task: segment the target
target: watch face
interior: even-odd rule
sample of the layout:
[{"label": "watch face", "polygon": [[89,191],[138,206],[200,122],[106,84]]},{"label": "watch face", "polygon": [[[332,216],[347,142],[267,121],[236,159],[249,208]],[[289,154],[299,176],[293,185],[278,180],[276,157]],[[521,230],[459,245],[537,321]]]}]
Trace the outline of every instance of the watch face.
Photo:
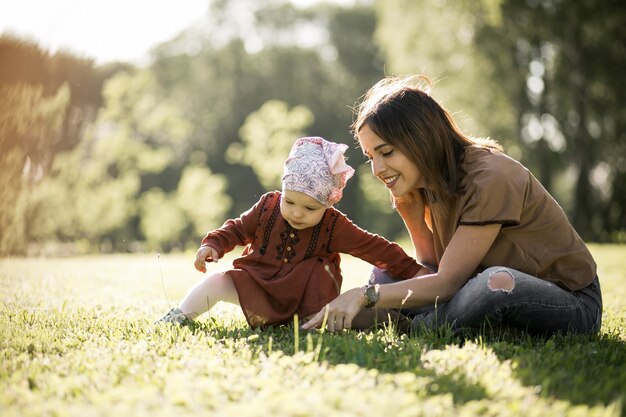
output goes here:
[{"label": "watch face", "polygon": [[378,285],[371,285],[366,288],[366,289],[364,294],[368,301],[368,303],[365,307],[373,307],[377,302],[379,298],[379,296]]}]

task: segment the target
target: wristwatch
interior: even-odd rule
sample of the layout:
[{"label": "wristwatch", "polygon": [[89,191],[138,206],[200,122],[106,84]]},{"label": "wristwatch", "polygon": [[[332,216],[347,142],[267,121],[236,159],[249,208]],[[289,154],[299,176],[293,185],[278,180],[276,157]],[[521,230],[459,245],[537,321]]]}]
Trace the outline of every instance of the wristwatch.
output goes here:
[{"label": "wristwatch", "polygon": [[379,283],[374,285],[369,285],[365,286],[363,294],[367,301],[365,308],[370,308],[374,307],[379,300],[380,296],[379,289]]}]

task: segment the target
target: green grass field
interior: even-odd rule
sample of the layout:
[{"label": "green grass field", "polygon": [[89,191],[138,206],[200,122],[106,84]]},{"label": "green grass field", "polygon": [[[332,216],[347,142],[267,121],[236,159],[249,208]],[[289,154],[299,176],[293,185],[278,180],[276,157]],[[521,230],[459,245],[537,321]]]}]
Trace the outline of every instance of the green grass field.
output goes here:
[{"label": "green grass field", "polygon": [[[503,334],[487,334],[471,339],[457,339],[444,330],[417,336],[398,335],[388,329],[371,332],[349,331],[335,335],[321,332],[297,333],[292,326],[263,331],[250,331],[237,307],[219,303],[210,315],[203,315],[194,329],[151,325],[154,319],[182,298],[188,288],[201,276],[192,266],[193,255],[122,255],[67,258],[0,258],[0,416],[185,416],[190,415],[243,416],[538,416],[621,416],[626,408],[626,246],[592,245],[604,294],[605,312],[601,335],[590,337],[557,337],[546,340]],[[344,257],[345,289],[362,284],[369,274],[369,265]],[[212,267],[228,268],[229,258]]]}]

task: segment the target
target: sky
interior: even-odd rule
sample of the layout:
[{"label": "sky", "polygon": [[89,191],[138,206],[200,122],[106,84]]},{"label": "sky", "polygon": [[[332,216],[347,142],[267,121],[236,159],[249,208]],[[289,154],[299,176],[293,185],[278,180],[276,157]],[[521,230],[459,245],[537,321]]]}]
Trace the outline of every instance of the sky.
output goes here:
[{"label": "sky", "polygon": [[[51,53],[61,49],[76,55],[94,59],[97,65],[112,61],[121,61],[139,64],[146,62],[151,47],[171,39],[188,27],[202,18],[208,8],[210,0],[1,0],[0,5],[0,34],[10,34],[35,41],[39,46]],[[320,0],[290,0],[298,6],[306,6]],[[331,0],[337,3],[350,4],[351,0]]]},{"label": "sky", "polygon": [[115,60],[140,63],[147,59],[147,53],[152,46],[171,39],[187,27],[202,17],[208,8],[208,0],[108,0],[104,1],[82,0],[5,0],[0,2],[0,34],[10,34],[35,41],[38,45],[52,53],[60,49],[68,51],[76,55],[92,58],[99,64]]}]

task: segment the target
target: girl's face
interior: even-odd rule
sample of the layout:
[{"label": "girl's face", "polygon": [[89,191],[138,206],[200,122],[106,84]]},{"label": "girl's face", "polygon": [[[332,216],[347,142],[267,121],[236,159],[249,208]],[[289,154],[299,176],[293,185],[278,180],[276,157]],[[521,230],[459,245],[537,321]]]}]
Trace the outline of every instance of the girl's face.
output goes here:
[{"label": "girl's face", "polygon": [[315,226],[320,222],[326,210],[326,207],[313,198],[301,192],[289,190],[283,190],[280,205],[281,216],[295,229],[300,230]]},{"label": "girl's face", "polygon": [[424,177],[414,164],[407,156],[375,134],[367,125],[363,125],[357,135],[358,140],[364,154],[368,159],[371,164],[372,174],[382,181],[391,192],[395,198],[403,196],[418,188],[424,188],[426,184]]}]

